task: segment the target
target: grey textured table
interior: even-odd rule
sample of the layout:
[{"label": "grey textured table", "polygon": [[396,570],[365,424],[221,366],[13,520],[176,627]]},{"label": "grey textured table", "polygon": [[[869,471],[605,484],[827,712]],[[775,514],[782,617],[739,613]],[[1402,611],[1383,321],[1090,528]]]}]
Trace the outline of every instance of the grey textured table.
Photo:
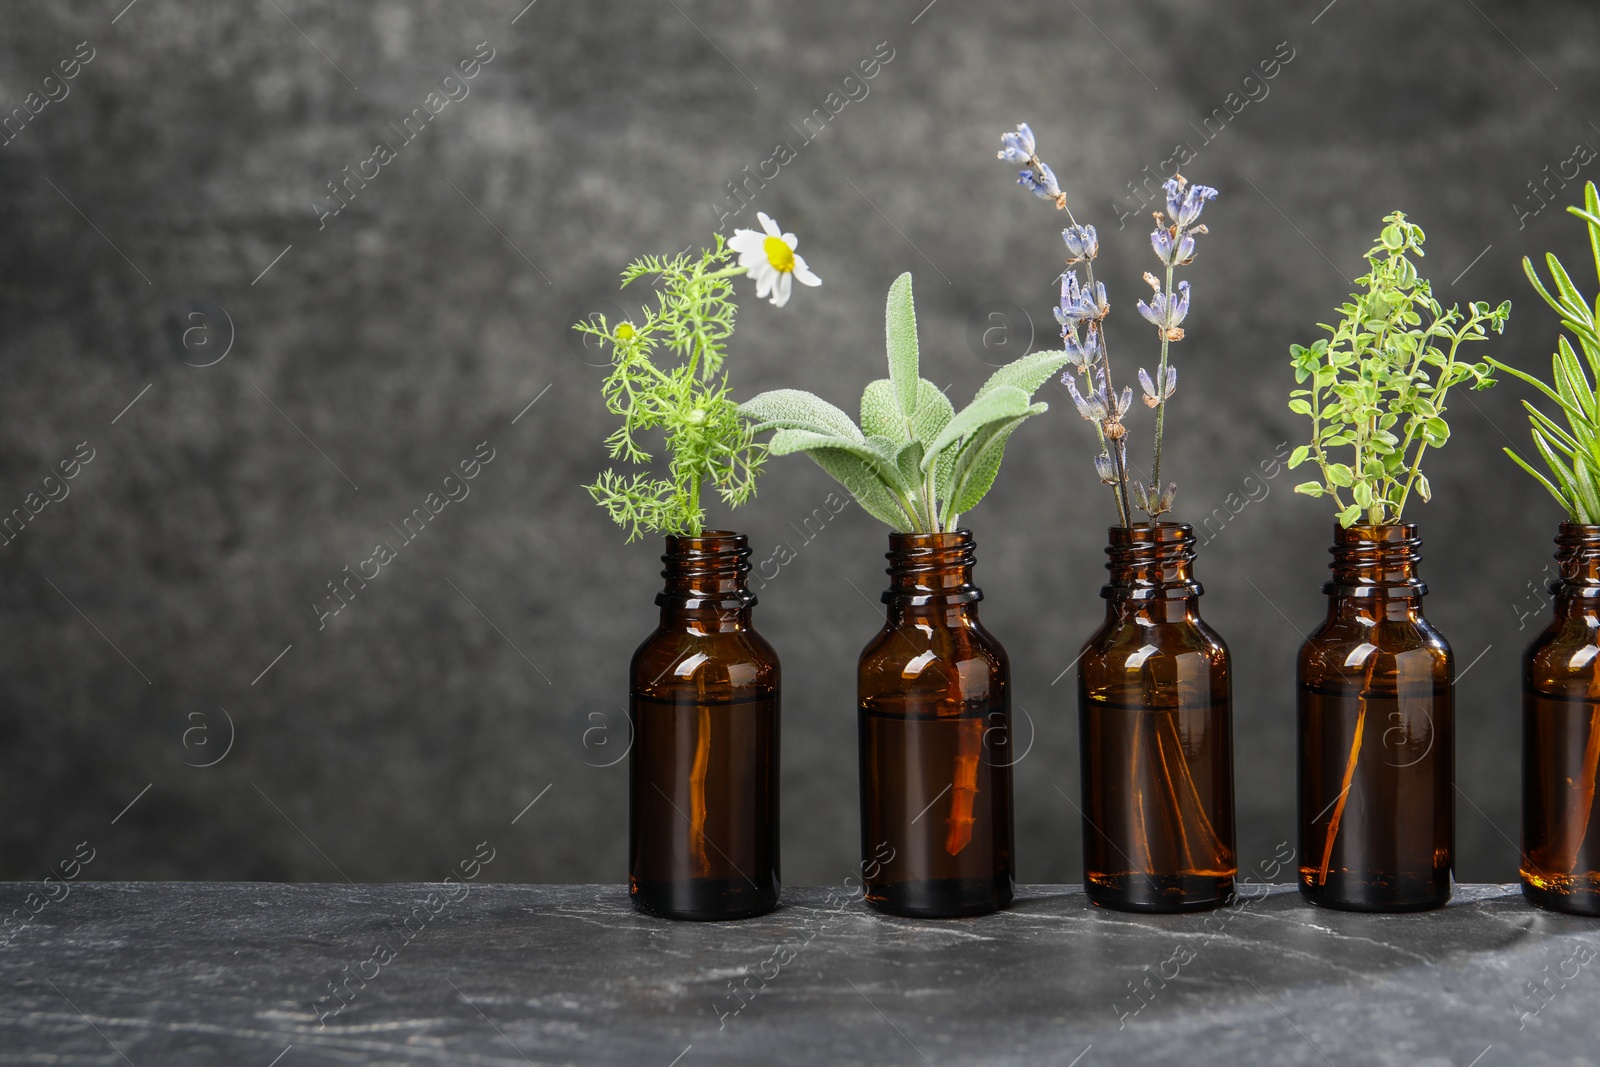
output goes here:
[{"label": "grey textured table", "polygon": [[[1464,886],[1443,913],[1378,918],[1309,909],[1291,887],[1254,887],[1236,907],[1196,917],[1139,917],[1093,910],[1076,887],[1024,886],[1012,910],[980,919],[934,922],[878,917],[840,889],[787,889],[785,906],[767,917],[731,924],[672,924],[635,915],[620,887],[472,885],[441,896],[441,885],[83,883],[41,908],[37,884],[0,884],[3,910],[40,908],[0,952],[0,1064],[215,1064],[290,1067],[312,1064],[622,1064],[662,1067],[716,1063],[1073,1065],[1140,1064],[1523,1065],[1600,1063],[1600,924],[1532,910],[1511,886]],[[332,980],[346,982],[342,1000],[328,993]]]}]

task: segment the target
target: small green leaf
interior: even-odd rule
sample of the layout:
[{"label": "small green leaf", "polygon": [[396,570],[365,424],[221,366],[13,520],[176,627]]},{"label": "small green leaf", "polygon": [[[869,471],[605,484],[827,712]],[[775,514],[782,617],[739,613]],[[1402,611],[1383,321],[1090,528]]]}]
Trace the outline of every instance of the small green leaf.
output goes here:
[{"label": "small green leaf", "polygon": [[922,461],[924,471],[931,466],[947,448],[991,423],[1017,418],[1026,414],[1042,412],[1048,408],[1046,404],[1030,405],[1030,395],[1015,386],[1003,385],[974,401],[954,416],[928,447]]},{"label": "small green leaf", "polygon": [[845,412],[809,392],[795,389],[780,389],[762,393],[739,405],[739,413],[754,424],[753,432],[787,428],[808,430],[815,433],[833,435],[860,443],[865,437]]},{"label": "small green leaf", "polygon": [[888,378],[871,381],[863,392],[860,408],[860,426],[864,434],[876,434],[905,440],[910,438],[907,431],[907,421],[901,413],[893,384]]},{"label": "small green leaf", "polygon": [[901,445],[895,459],[895,464],[903,483],[908,486],[920,486],[920,463],[924,450],[924,443],[918,440],[911,440]]},{"label": "small green leaf", "polygon": [[947,395],[930,380],[920,379],[916,412],[911,419],[913,436],[925,444],[937,437],[954,415],[953,405]]},{"label": "small green leaf", "polygon": [[1301,399],[1292,399],[1289,403],[1290,410],[1298,414],[1309,416],[1312,414],[1312,406],[1307,400]]},{"label": "small green leaf", "polygon": [[911,521],[890,490],[869,464],[846,450],[825,448],[809,448],[806,453],[826,472],[837,480],[871,516],[899,531],[908,532],[914,529]]},{"label": "small green leaf", "polygon": [[1003,386],[1019,387],[1031,398],[1045,382],[1067,366],[1068,361],[1065,351],[1054,350],[1031,353],[997,369],[974,396],[974,401]]},{"label": "small green leaf", "polygon": [[901,414],[909,419],[915,412],[918,399],[919,367],[919,353],[911,274],[907,272],[899,276],[890,287],[886,304],[886,342],[888,357],[889,376],[894,384],[896,397]]},{"label": "small green leaf", "polygon": [[1290,469],[1295,469],[1307,459],[1310,453],[1310,446],[1306,445],[1302,445],[1293,450],[1287,464]]},{"label": "small green leaf", "polygon": [[1005,447],[1012,432],[1033,413],[988,425],[968,438],[954,458],[948,483],[941,481],[941,497],[946,501],[943,517],[947,527],[950,519],[975,507],[992,486],[1002,461]]},{"label": "small green leaf", "polygon": [[1315,498],[1320,498],[1327,492],[1322,484],[1314,481],[1308,481],[1296,485],[1293,492]]},{"label": "small green leaf", "polygon": [[1362,510],[1359,505],[1352,504],[1341,511],[1338,515],[1338,520],[1342,528],[1347,528],[1354,523],[1360,518]]},{"label": "small green leaf", "polygon": [[1354,474],[1349,466],[1341,463],[1336,463],[1328,465],[1327,478],[1333,485],[1341,487],[1350,487],[1354,481]]}]

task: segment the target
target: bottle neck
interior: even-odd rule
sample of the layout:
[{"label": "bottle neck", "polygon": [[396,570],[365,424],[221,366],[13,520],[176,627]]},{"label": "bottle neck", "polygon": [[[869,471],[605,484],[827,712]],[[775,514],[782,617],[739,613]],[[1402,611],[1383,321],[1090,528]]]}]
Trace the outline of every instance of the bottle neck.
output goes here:
[{"label": "bottle neck", "polygon": [[1556,559],[1558,576],[1550,582],[1548,588],[1555,598],[1555,613],[1560,619],[1600,614],[1600,526],[1562,522],[1555,541],[1557,546]]},{"label": "bottle neck", "polygon": [[1124,605],[1140,608],[1168,600],[1191,600],[1203,594],[1203,588],[1193,577],[1192,568],[1196,553],[1194,532],[1190,525],[1168,522],[1109,527],[1107,549],[1109,579],[1100,592],[1112,607]]},{"label": "bottle neck", "polygon": [[1345,617],[1397,620],[1421,616],[1421,598],[1429,591],[1417,572],[1422,542],[1415,523],[1375,525],[1363,524],[1335,528],[1330,577],[1322,589],[1329,597],[1330,618]]},{"label": "bottle neck", "polygon": [[706,531],[697,537],[670,535],[666,537],[666,553],[662,556],[664,588],[655,598],[661,609],[662,628],[690,628],[698,630],[733,631],[750,626],[750,613],[758,598],[747,588],[745,577],[750,569],[749,558],[751,554],[746,535],[724,531]]},{"label": "bottle neck", "polygon": [[890,533],[889,569],[890,585],[880,598],[887,606],[890,621],[913,616],[935,616],[974,612],[976,602],[982,599],[982,592],[972,582],[972,571],[975,564],[975,543],[969,530],[943,533]]}]

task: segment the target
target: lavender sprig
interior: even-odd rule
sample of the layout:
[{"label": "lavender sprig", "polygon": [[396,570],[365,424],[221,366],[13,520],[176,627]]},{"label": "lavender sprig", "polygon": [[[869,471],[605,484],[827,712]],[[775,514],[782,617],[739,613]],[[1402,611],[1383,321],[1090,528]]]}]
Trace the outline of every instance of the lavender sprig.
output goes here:
[{"label": "lavender sprig", "polygon": [[[1184,334],[1180,326],[1189,309],[1190,287],[1188,280],[1180,282],[1175,293],[1173,286],[1175,268],[1190,264],[1195,257],[1195,236],[1209,232],[1205,226],[1197,224],[1206,203],[1218,195],[1214,188],[1188,182],[1181,174],[1165,182],[1168,224],[1164,225],[1160,213],[1155,213],[1156,227],[1151,236],[1152,248],[1165,267],[1165,288],[1150,274],[1144,275],[1156,292],[1149,305],[1139,303],[1140,314],[1159,329],[1161,351],[1157,381],[1168,382],[1169,343],[1182,339]],[[1166,400],[1170,393],[1169,389],[1155,401],[1156,421],[1151,485],[1160,486]],[[1171,483],[1155,502],[1155,510],[1146,509],[1152,518],[1169,511],[1177,485]],[[1148,504],[1150,493],[1143,493]]]},{"label": "lavender sprig", "polygon": [[[1137,371],[1144,405],[1157,410],[1151,485],[1129,480],[1124,419],[1132,405],[1132,388],[1115,391],[1103,326],[1110,309],[1105,287],[1094,279],[1093,267],[1099,248],[1095,227],[1078,223],[1052,169],[1039,158],[1034,133],[1025,122],[1001,137],[1000,160],[1022,165],[1017,184],[1066,212],[1071,224],[1061,234],[1068,254],[1055,316],[1059,324],[1069,367],[1062,378],[1080,415],[1095,425],[1102,449],[1093,462],[1101,481],[1113,487],[1120,522],[1132,525],[1130,501],[1154,520],[1171,510],[1177,487],[1174,482],[1161,489],[1160,477],[1166,402],[1176,391],[1177,370],[1169,364],[1169,345],[1185,336],[1182,325],[1189,311],[1191,294],[1189,281],[1174,282],[1174,270],[1194,261],[1197,236],[1208,232],[1198,221],[1207,202],[1218,194],[1214,188],[1190,184],[1180,174],[1165,183],[1167,213],[1154,212],[1156,226],[1150,236],[1152,250],[1164,269],[1164,280],[1149,273],[1143,275],[1154,291],[1151,298],[1136,305],[1141,316],[1157,328],[1161,347],[1158,368],[1154,376],[1142,368]],[[1081,263],[1084,273],[1081,282],[1076,269]],[[1081,391],[1075,376],[1084,377]]]}]

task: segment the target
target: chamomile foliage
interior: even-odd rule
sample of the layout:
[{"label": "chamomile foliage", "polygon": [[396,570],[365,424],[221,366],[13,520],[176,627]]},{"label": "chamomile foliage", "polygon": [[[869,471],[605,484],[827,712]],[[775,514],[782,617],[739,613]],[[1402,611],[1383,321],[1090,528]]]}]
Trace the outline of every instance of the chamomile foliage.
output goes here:
[{"label": "chamomile foliage", "polygon": [[608,322],[602,315],[574,327],[610,345],[613,366],[601,389],[608,411],[622,417],[622,423],[606,440],[611,458],[633,465],[649,464],[653,457],[641,437],[649,431],[661,431],[670,458],[665,478],[643,471],[624,474],[609,468],[586,488],[632,541],[647,531],[698,536],[705,521],[699,487],[708,482],[726,503],[737,506],[753,496],[763,453],[732,401],[722,368],[737,311],[729,267],[733,255],[719,235],[713,248],[694,254],[640,257],[621,274],[623,287],[645,279],[656,285],[657,307],[643,306],[638,321]]},{"label": "chamomile foliage", "polygon": [[599,338],[611,350],[612,368],[601,388],[606,407],[624,421],[606,440],[611,458],[641,467],[654,460],[640,435],[660,432],[670,457],[665,478],[643,470],[624,475],[612,467],[586,488],[616,523],[627,529],[630,543],[646,532],[698,536],[704,527],[701,487],[706,483],[732,508],[752,499],[765,452],[732,399],[723,366],[737,311],[732,279],[747,274],[757,280],[757,295],[781,307],[789,300],[793,279],[814,287],[822,282],[794,251],[798,240],[760,212],[761,231],[739,229],[728,242],[717,234],[713,248],[670,256],[643,255],[621,273],[622,288],[641,281],[654,285],[657,305],[641,307],[639,319],[611,323],[600,315],[573,328]]}]

